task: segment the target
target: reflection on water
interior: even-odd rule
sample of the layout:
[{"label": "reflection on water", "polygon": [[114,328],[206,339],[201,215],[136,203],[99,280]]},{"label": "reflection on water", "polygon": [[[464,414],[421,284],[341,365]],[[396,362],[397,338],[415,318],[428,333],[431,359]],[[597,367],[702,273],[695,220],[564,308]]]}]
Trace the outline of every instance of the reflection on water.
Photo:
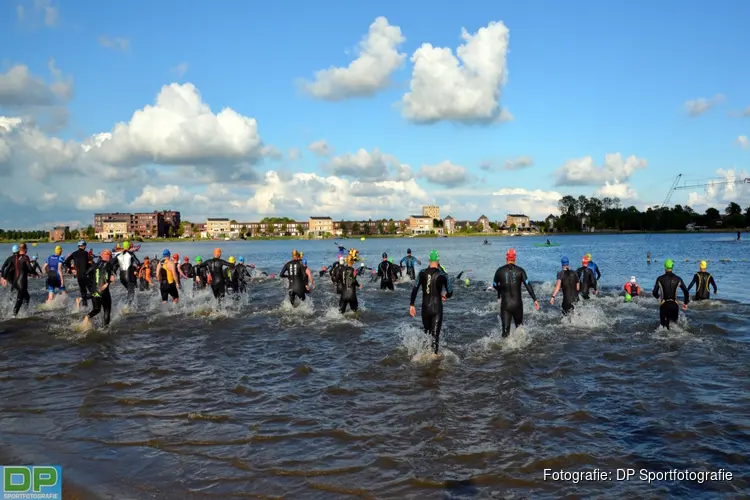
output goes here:
[{"label": "reflection on water", "polygon": [[[722,235],[557,237],[560,247],[535,248],[536,238],[495,238],[489,246],[474,238],[369,240],[355,244],[372,268],[384,250],[398,260],[409,246],[422,261],[434,245],[451,274],[463,270],[471,285],[456,282],[456,296],[446,303],[441,361],[431,361],[419,320],[408,317],[408,282],[387,293],[365,278],[359,318],[341,316],[336,309],[337,299],[325,277],[304,307],[289,307],[280,280],[261,280],[243,300],[217,306],[209,294],[184,291],[180,304],[161,305],[157,292],[138,295],[138,306],[126,311],[122,285],[115,285],[115,311],[110,329],[83,332],[71,297],[38,307],[44,298],[41,281],[32,282],[32,309],[13,320],[8,290],[0,292],[0,410],[2,451],[40,463],[62,463],[69,477],[116,494],[117,498],[228,498],[232,496],[274,498],[453,498],[594,496],[605,491],[612,496],[650,498],[673,496],[737,498],[750,487],[747,451],[750,445],[750,390],[748,356],[747,246]],[[692,305],[672,331],[658,329],[657,302],[647,295],[626,304],[618,293],[631,274],[649,291],[666,257],[676,260],[676,272],[689,282],[699,259],[709,259],[719,287],[718,299]],[[526,296],[526,324],[503,340],[498,324],[496,296],[485,289],[510,243],[514,245],[544,307],[537,313]],[[731,483],[556,482],[542,480],[544,469],[580,469],[727,470],[736,475]],[[581,305],[573,317],[565,318],[548,302],[562,253],[575,262],[588,251],[601,268],[604,294]],[[240,255],[269,272],[278,272],[294,247],[302,249],[314,270],[335,261],[336,247],[332,242],[245,242],[222,245],[225,255]],[[210,255],[213,244],[172,245],[182,255]],[[161,253],[162,247],[144,245],[140,253]],[[659,263],[645,263],[648,249]],[[40,257],[52,248],[39,245]]]}]

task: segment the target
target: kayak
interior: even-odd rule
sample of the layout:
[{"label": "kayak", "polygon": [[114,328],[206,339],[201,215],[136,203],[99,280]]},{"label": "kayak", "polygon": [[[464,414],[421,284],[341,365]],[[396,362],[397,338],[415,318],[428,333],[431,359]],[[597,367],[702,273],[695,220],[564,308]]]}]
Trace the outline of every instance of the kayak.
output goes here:
[{"label": "kayak", "polygon": [[534,246],[539,247],[556,247],[561,245],[557,243],[545,244],[547,243],[545,243],[540,243],[538,244],[534,244]]}]

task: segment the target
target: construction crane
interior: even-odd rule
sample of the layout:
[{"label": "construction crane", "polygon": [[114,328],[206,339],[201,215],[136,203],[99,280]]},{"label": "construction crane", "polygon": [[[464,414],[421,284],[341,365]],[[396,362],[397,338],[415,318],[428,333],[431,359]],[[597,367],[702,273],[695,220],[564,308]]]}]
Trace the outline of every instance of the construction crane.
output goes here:
[{"label": "construction crane", "polygon": [[668,193],[659,209],[666,207],[666,206],[669,202],[673,194],[676,189],[680,189],[677,186],[682,176],[682,174],[678,174],[672,184]]},{"label": "construction crane", "polygon": [[[676,190],[702,188],[700,187],[707,188],[713,186],[727,185],[741,183],[750,184],[750,178],[745,178],[743,179],[733,179],[729,180],[727,179],[715,180],[703,183],[690,184],[686,184],[679,186],[674,186],[673,184],[672,190]],[[675,185],[677,181],[676,179]]]}]

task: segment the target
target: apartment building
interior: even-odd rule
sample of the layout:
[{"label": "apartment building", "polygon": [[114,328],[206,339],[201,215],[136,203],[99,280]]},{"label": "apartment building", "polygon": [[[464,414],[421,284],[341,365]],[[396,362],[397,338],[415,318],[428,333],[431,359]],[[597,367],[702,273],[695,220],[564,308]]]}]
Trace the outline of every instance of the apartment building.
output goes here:
[{"label": "apartment building", "polygon": [[105,240],[112,239],[117,239],[129,237],[129,221],[125,220],[120,221],[111,221],[103,222],[101,232],[96,234],[97,238]]},{"label": "apartment building", "polygon": [[97,235],[107,233],[104,228],[104,224],[109,223],[117,223],[117,226],[109,226],[109,228],[115,227],[120,228],[122,222],[127,222],[126,236],[136,236],[144,238],[163,237],[176,235],[181,222],[180,217],[180,212],[168,210],[143,213],[100,213],[94,214],[94,230]]},{"label": "apartment building", "polygon": [[433,217],[416,215],[410,215],[408,221],[408,227],[412,234],[424,234],[428,233],[433,230]]},{"label": "apartment building", "polygon": [[456,222],[454,218],[453,217],[449,215],[443,221],[443,230],[445,234],[452,234],[455,232],[456,226],[455,227]]},{"label": "apartment building", "polygon": [[509,214],[506,216],[505,227],[509,228],[514,225],[519,230],[528,230],[531,226],[529,217],[523,214]]},{"label": "apartment building", "polygon": [[49,231],[49,242],[57,242],[64,241],[66,232],[69,231],[69,226],[58,226]]},{"label": "apartment building", "polygon": [[205,227],[205,231],[209,237],[218,237],[222,235],[229,235],[231,230],[230,219],[226,218],[207,218]]},{"label": "apartment building", "polygon": [[440,219],[440,207],[436,205],[427,205],[422,207],[422,216],[431,218],[432,219]]},{"label": "apartment building", "polygon": [[484,215],[482,215],[477,221],[477,225],[481,227],[481,231],[484,232],[489,232],[491,228],[489,219]]},{"label": "apartment building", "polygon": [[315,236],[320,237],[324,235],[325,233],[334,234],[334,222],[331,217],[310,217],[308,224],[308,232]]}]

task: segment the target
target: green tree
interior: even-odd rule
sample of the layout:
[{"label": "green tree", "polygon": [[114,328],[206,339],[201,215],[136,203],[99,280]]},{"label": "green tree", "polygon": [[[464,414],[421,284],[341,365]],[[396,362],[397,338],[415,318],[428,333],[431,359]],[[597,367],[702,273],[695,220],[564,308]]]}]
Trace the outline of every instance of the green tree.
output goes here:
[{"label": "green tree", "polygon": [[364,223],[362,229],[363,234],[366,235],[370,235],[371,229],[371,225],[368,223]]},{"label": "green tree", "polygon": [[395,234],[396,232],[396,225],[394,221],[392,220],[391,220],[388,225],[388,233],[391,234]]},{"label": "green tree", "polygon": [[73,239],[73,235],[69,229],[69,228],[66,227],[64,233],[64,237],[66,241],[72,240]]},{"label": "green tree", "polygon": [[95,239],[96,231],[95,233],[95,228],[91,225],[89,225],[86,229],[86,237],[91,240]]},{"label": "green tree", "polygon": [[384,234],[384,230],[383,221],[379,221],[377,225],[377,230],[378,234]]},{"label": "green tree", "polygon": [[732,202],[726,207],[725,212],[725,214],[729,216],[740,215],[742,214],[742,209],[740,205],[734,202]]},{"label": "green tree", "polygon": [[360,231],[360,226],[358,222],[356,221],[354,222],[353,223],[351,229],[351,233],[355,235],[357,235],[361,234]]}]

